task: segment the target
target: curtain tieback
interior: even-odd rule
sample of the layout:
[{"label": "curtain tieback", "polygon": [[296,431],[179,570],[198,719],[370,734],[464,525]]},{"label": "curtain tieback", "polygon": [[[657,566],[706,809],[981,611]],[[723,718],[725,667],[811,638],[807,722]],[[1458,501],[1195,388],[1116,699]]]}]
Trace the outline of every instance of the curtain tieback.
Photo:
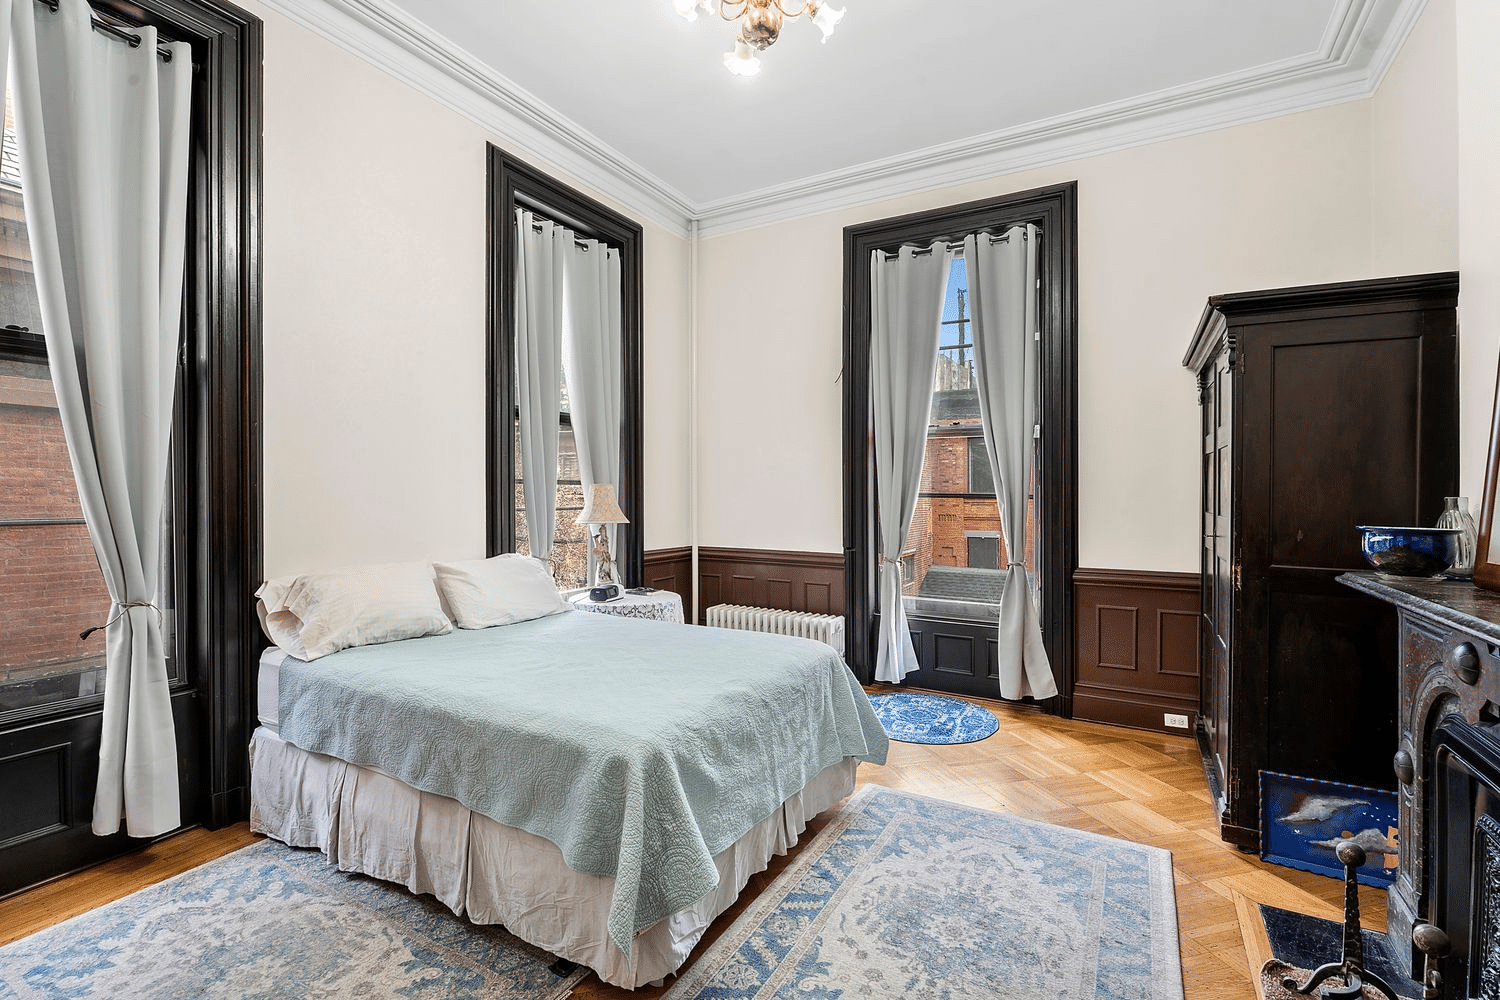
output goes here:
[{"label": "curtain tieback", "polygon": [[164,626],[163,616],[160,608],[152,602],[146,601],[124,602],[118,606],[120,610],[104,624],[91,627],[80,633],[80,641],[86,640],[93,632],[106,628],[118,621],[130,608],[139,607],[149,607],[156,611],[158,618],[159,626]]}]

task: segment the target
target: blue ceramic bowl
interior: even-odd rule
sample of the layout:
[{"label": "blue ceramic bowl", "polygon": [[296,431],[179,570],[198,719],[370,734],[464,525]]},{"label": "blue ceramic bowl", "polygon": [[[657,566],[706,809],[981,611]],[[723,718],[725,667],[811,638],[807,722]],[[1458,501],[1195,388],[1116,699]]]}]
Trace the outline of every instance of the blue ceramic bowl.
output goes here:
[{"label": "blue ceramic bowl", "polygon": [[1361,550],[1366,559],[1378,574],[1403,577],[1430,577],[1442,574],[1457,561],[1461,528],[1419,528],[1357,525],[1362,535]]}]

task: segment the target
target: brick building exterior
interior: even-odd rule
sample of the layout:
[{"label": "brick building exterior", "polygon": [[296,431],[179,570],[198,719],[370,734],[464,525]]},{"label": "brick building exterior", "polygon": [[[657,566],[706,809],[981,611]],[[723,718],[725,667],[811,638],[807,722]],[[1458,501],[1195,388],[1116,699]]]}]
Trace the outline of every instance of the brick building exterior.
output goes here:
[{"label": "brick building exterior", "polygon": [[[79,633],[106,620],[110,601],[85,524],[48,369],[40,344],[41,322],[32,273],[20,187],[16,182],[13,124],[7,120],[0,160],[0,328],[0,373],[0,710],[33,703],[37,698],[70,697],[96,682],[84,675],[104,662],[105,636],[101,631],[80,642]],[[30,690],[49,678],[46,695]],[[80,682],[62,682],[70,674],[80,674]]]},{"label": "brick building exterior", "polygon": [[[940,355],[919,495],[903,555],[904,573],[903,594],[910,597],[998,603],[1002,572],[1009,561],[982,436],[971,373],[954,372],[948,359]],[[1028,503],[1024,562],[1034,574],[1035,488]]]},{"label": "brick building exterior", "polygon": [[111,603],[82,516],[74,477],[46,365],[0,361],[0,532],[0,685],[32,677],[70,672],[103,662],[104,632],[80,642],[80,632],[105,620]]}]

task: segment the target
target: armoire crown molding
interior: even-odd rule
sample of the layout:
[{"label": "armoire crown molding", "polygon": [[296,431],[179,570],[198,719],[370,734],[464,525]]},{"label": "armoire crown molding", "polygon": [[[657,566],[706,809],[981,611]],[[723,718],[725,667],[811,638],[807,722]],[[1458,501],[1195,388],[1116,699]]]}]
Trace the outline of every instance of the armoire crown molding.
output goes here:
[{"label": "armoire crown molding", "polygon": [[688,239],[692,220],[699,222],[698,236],[711,236],[1046,166],[1371,97],[1426,6],[1426,0],[1338,0],[1316,52],[1235,73],[809,177],[713,202],[695,203],[515,83],[403,11],[374,0],[263,0],[266,5],[564,172],[590,188]]}]

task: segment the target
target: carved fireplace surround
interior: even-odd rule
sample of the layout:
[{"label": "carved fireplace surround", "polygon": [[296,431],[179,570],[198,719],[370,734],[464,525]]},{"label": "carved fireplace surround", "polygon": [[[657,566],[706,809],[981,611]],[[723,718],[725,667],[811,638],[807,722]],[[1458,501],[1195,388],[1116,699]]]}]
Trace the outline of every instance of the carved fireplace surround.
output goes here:
[{"label": "carved fireplace surround", "polygon": [[1413,955],[1411,974],[1420,981],[1420,958],[1411,946],[1413,925],[1429,922],[1449,933],[1453,952],[1443,965],[1443,1000],[1500,999],[1500,597],[1462,582],[1382,578],[1366,572],[1341,575],[1340,582],[1395,605],[1399,613],[1398,745],[1393,763],[1398,782],[1399,866],[1397,879],[1389,890],[1388,934],[1398,953]]}]

